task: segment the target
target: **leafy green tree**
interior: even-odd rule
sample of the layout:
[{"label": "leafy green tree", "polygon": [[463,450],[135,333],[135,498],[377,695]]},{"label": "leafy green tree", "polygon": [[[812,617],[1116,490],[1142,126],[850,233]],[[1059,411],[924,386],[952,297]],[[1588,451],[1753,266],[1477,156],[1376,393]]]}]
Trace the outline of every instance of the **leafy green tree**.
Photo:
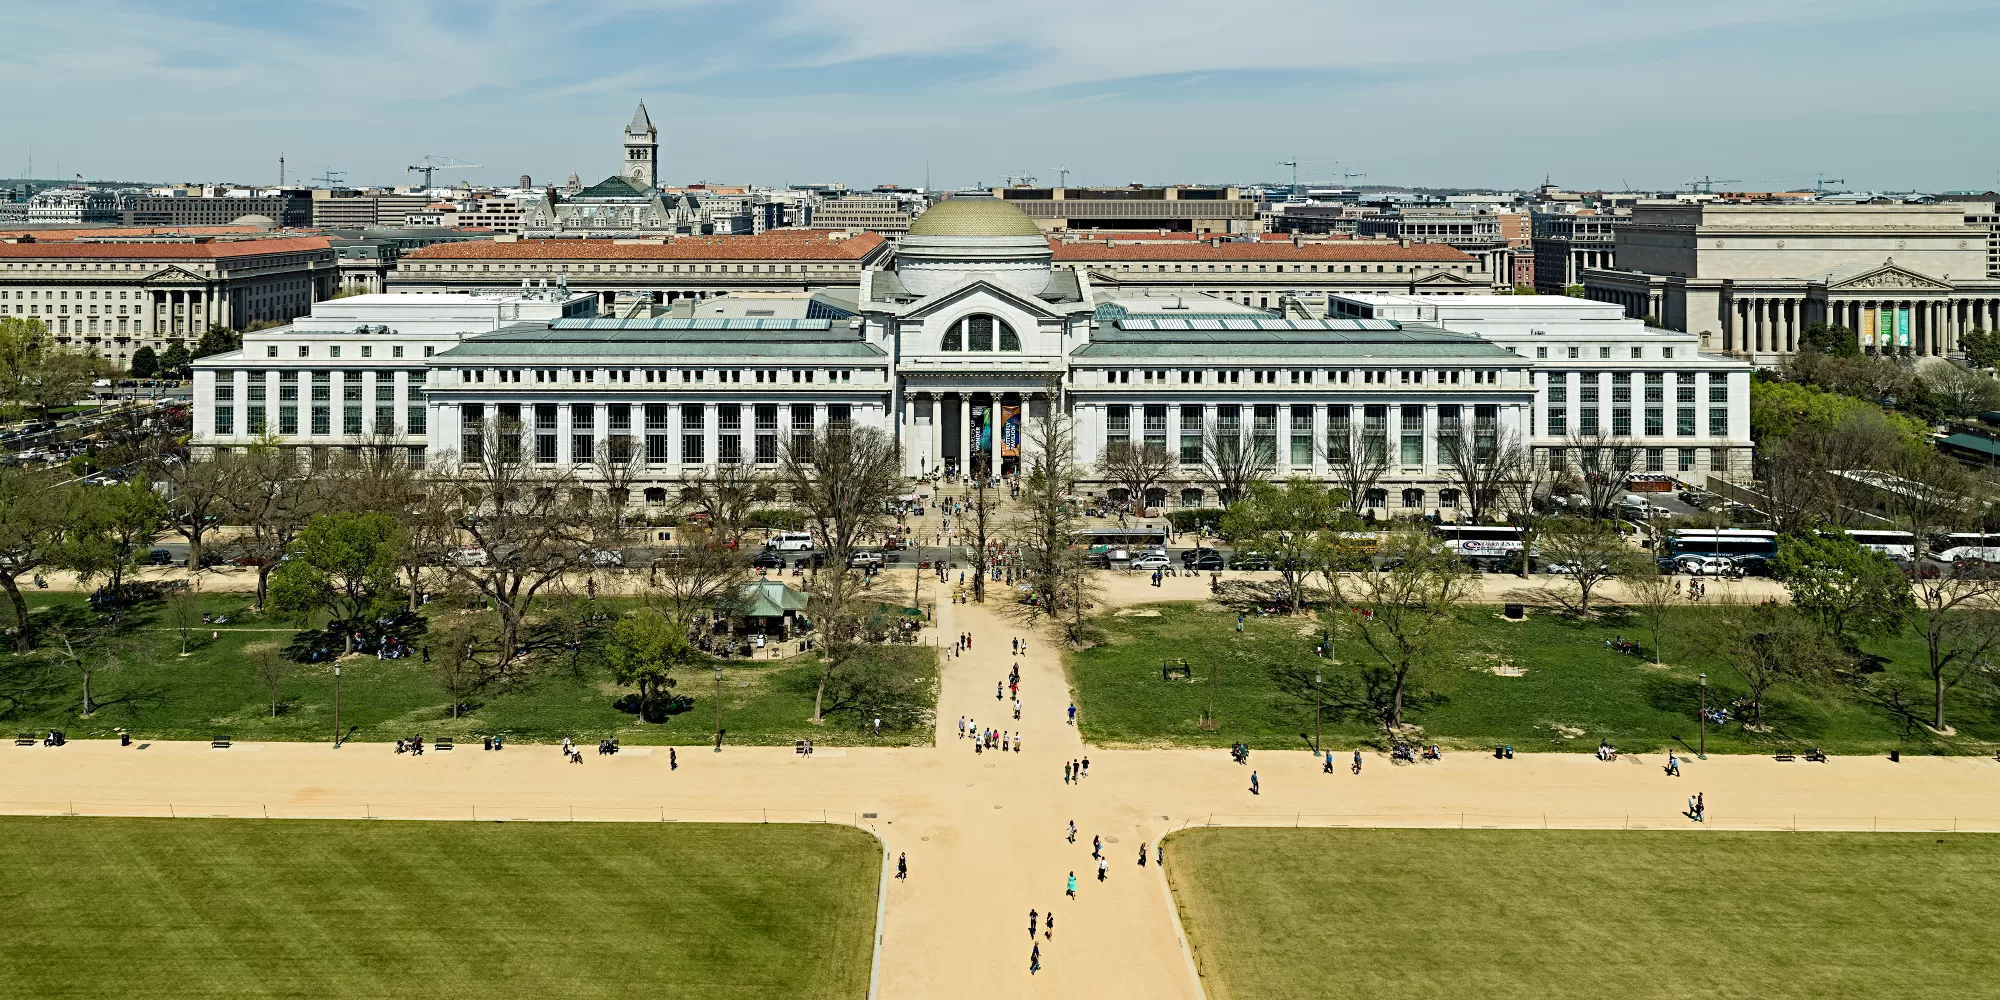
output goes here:
[{"label": "leafy green tree", "polygon": [[149,346],[141,346],[133,354],[128,367],[129,374],[135,378],[152,378],[160,371],[159,355]]},{"label": "leafy green tree", "polygon": [[[1751,382],[1750,409],[1752,437],[1761,444],[1788,435],[1805,424],[1830,429],[1840,424],[1849,414],[1865,410],[1880,412],[1880,407],[1874,402],[1795,383],[1753,378]],[[1884,414],[1915,443],[1929,440],[1930,430],[1923,422],[1901,414]]]},{"label": "leafy green tree", "polygon": [[1990,368],[2000,364],[2000,334],[1982,329],[1974,329],[1962,335],[1961,346],[1970,361],[1975,365],[1982,368]]},{"label": "leafy green tree", "polygon": [[23,653],[35,647],[34,627],[18,583],[21,577],[58,564],[68,518],[68,510],[80,486],[54,486],[49,475],[15,467],[0,468],[0,588],[6,592],[15,617],[14,649]]},{"label": "leafy green tree", "polygon": [[42,320],[8,316],[0,318],[0,402],[46,417],[49,408],[69,404],[86,394],[90,384],[105,369],[102,360],[92,351],[74,351],[56,344]]},{"label": "leafy green tree", "polygon": [[666,705],[668,694],[676,684],[674,671],[695,662],[697,655],[683,627],[655,609],[647,608],[619,621],[604,652],[617,684],[638,688],[642,718],[657,718]]},{"label": "leafy green tree", "polygon": [[192,361],[192,355],[183,344],[176,342],[169,346],[159,359],[159,372],[161,376],[169,378],[186,378]]},{"label": "leafy green tree", "polygon": [[[334,622],[349,622],[386,610],[395,597],[399,527],[394,519],[384,514],[341,513],[314,515],[289,549],[290,557],[272,574],[269,602],[279,611],[307,616],[326,609]],[[352,630],[344,630],[344,652],[352,652]]]},{"label": "leafy green tree", "polygon": [[1810,324],[1803,333],[1802,345],[1805,350],[1815,350],[1828,355],[1846,357],[1857,357],[1861,354],[1857,335],[1853,330],[1842,325],[1820,321]]},{"label": "leafy green tree", "polygon": [[1772,575],[1784,583],[1791,596],[1793,605],[1812,618],[1829,637],[1852,650],[1861,639],[1901,633],[1915,606],[1907,576],[1888,556],[1861,546],[1842,532],[1785,535],[1779,539],[1779,553],[1772,565]]},{"label": "leafy green tree", "polygon": [[1459,610],[1471,595],[1474,581],[1456,555],[1427,536],[1414,532],[1387,539],[1380,548],[1387,570],[1338,575],[1333,578],[1334,598],[1329,624],[1342,638],[1341,650],[1353,651],[1357,643],[1364,652],[1355,660],[1358,691],[1351,702],[1392,735],[1402,726],[1406,703],[1420,691],[1424,677],[1446,666],[1458,644]]},{"label": "leafy green tree", "polygon": [[82,488],[69,512],[62,561],[85,582],[103,575],[115,594],[122,586],[122,576],[141,549],[150,547],[167,514],[166,504],[143,474],[126,483],[109,486]]},{"label": "leafy green tree", "polygon": [[194,357],[199,358],[239,349],[241,345],[241,336],[219,324],[212,324],[204,333],[193,352]]},{"label": "leafy green tree", "polygon": [[1328,572],[1334,533],[1344,528],[1361,529],[1361,522],[1348,512],[1343,491],[1306,477],[1293,477],[1281,486],[1258,479],[1245,484],[1245,495],[1226,511],[1220,525],[1223,536],[1239,548],[1253,549],[1270,556],[1292,610],[1298,611],[1306,601],[1306,586],[1314,574]]},{"label": "leafy green tree", "polygon": [[1750,716],[1744,725],[1762,729],[1765,697],[1778,685],[1818,686],[1831,676],[1840,659],[1839,650],[1803,609],[1773,601],[1760,604],[1722,603],[1700,619],[1698,641],[1708,653],[1731,667],[1748,689]]}]

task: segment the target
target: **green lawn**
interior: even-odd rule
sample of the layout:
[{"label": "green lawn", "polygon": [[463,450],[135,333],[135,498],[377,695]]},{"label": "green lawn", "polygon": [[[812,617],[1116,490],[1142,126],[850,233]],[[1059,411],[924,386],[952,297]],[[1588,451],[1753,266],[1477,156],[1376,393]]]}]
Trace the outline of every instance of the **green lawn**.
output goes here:
[{"label": "green lawn", "polygon": [[[1495,606],[1475,606],[1465,611],[1457,664],[1434,672],[1428,697],[1415,699],[1405,716],[1437,742],[1475,749],[1505,743],[1525,751],[1593,751],[1601,738],[1636,751],[1697,742],[1698,673],[1709,672],[1711,702],[1723,704],[1746,691],[1729,668],[1702,655],[1689,626],[1704,609],[1680,607],[1664,639],[1666,667],[1606,649],[1605,640],[1617,637],[1647,641],[1638,618],[1585,619],[1534,608],[1525,622],[1504,622]],[[1323,670],[1322,696],[1331,704],[1350,679],[1361,649],[1340,649],[1343,665],[1331,665],[1313,654],[1320,635],[1312,619],[1249,616],[1244,633],[1235,632],[1235,612],[1214,604],[1181,602],[1125,610],[1099,619],[1099,644],[1068,655],[1068,668],[1086,738],[1101,744],[1226,746],[1239,740],[1262,748],[1304,747],[1313,727],[1313,671]],[[1852,697],[1780,687],[1765,699],[1766,732],[1749,732],[1738,722],[1708,729],[1709,751],[1758,753],[1817,745],[1835,753],[1934,752],[1991,754],[2000,741],[2000,706],[1965,687],[1947,702],[1959,737],[1942,741],[1905,718]],[[1324,723],[1325,742],[1337,748],[1380,741],[1378,728],[1348,714]],[[1873,649],[1891,659],[1891,669],[1913,677],[1921,673],[1922,644],[1912,633]],[[1194,681],[1162,681],[1161,662],[1185,657],[1194,669]],[[1205,709],[1221,723],[1212,732],[1198,727]]]},{"label": "green lawn", "polygon": [[46,998],[397,998],[489,1000],[512,997],[857,998],[867,995],[881,856],[876,840],[853,828],[826,825],[514,824],[38,818],[3,818],[0,829],[0,908],[9,916],[0,935],[0,996]]},{"label": "green lawn", "polygon": [[2000,838],[1985,835],[1214,829],[1176,833],[1166,853],[1170,882],[1210,1000],[1309,998],[1537,1000],[1550,997],[1687,998],[1969,997],[1994,995],[2000,962],[1990,945],[1990,901],[2000,889]]},{"label": "green lawn", "polygon": [[[24,658],[0,652],[0,728],[11,731],[59,728],[76,738],[110,737],[123,728],[139,739],[208,739],[223,733],[239,740],[331,740],[334,728],[332,663],[296,664],[280,689],[280,715],[271,716],[267,691],[255,674],[247,647],[291,642],[291,622],[251,615],[249,595],[203,595],[203,608],[229,617],[211,642],[209,627],[198,628],[190,656],[180,657],[180,639],[161,604],[145,607],[121,641],[127,648],[121,656],[102,649],[91,661],[102,666],[91,681],[95,712],[81,719],[81,681],[74,672],[52,666],[40,654]],[[471,712],[453,720],[445,687],[421,657],[379,661],[372,654],[345,659],[340,688],[340,722],[354,740],[387,741],[417,733],[472,738],[498,733],[517,740],[555,741],[565,736],[588,742],[611,736],[633,744],[700,744],[713,739],[715,679],[707,662],[681,676],[679,691],[693,697],[690,709],[651,723],[617,705],[632,689],[616,686],[601,656],[587,646],[581,655],[544,654],[526,682],[489,688],[470,697]],[[810,723],[818,669],[816,660],[769,661],[723,660],[722,721],[732,743],[783,744],[806,737],[828,745],[928,745],[936,680],[935,651],[927,646],[879,646],[864,653],[906,681],[915,697],[881,711],[885,729],[880,740],[860,728],[875,712],[844,705],[819,726]],[[80,606],[80,595],[34,594],[38,607],[53,610]],[[632,606],[632,601],[606,600],[601,606],[614,615]]]}]

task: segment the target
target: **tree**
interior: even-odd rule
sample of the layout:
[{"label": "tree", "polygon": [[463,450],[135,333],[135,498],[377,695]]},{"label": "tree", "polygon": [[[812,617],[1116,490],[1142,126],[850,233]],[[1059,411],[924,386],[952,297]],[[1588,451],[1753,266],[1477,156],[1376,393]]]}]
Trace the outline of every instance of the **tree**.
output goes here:
[{"label": "tree", "polygon": [[61,563],[65,536],[78,491],[87,487],[57,485],[49,475],[13,466],[0,467],[0,589],[4,589],[11,604],[15,622],[13,645],[16,652],[27,652],[35,647],[35,628],[19,584],[21,578]]},{"label": "tree", "polygon": [[[314,515],[289,550],[290,557],[276,570],[271,587],[272,605],[281,611],[306,616],[324,609],[334,623],[355,622],[382,611],[394,595],[398,526],[388,515],[344,512]],[[344,652],[352,652],[352,629],[343,628]]]},{"label": "tree", "polygon": [[1747,724],[1762,729],[1764,701],[1770,690],[1782,683],[1808,684],[1830,675],[1839,655],[1810,618],[1793,606],[1772,602],[1753,604],[1722,603],[1701,619],[1701,645],[1729,665],[1748,688],[1751,718]]},{"label": "tree", "polygon": [[591,542],[592,513],[588,501],[575,495],[572,480],[562,472],[541,470],[523,462],[520,423],[503,419],[489,422],[474,439],[476,453],[446,459],[433,481],[442,489],[448,515],[481,554],[476,558],[447,560],[445,572],[485,598],[500,615],[498,672],[507,672],[522,653],[527,621],[537,595],[583,563]]},{"label": "tree", "polygon": [[1513,463],[1528,459],[1518,434],[1510,429],[1503,432],[1491,427],[1482,428],[1475,423],[1470,425],[1460,420],[1455,432],[1448,429],[1441,432],[1439,442],[1440,458],[1450,479],[1459,490],[1461,509],[1465,512],[1468,523],[1479,524],[1499,502],[1504,484],[1516,474]]},{"label": "tree", "polygon": [[225,450],[214,457],[194,458],[167,464],[164,477],[168,488],[165,523],[189,542],[187,569],[198,572],[203,565],[204,541],[211,531],[219,525],[232,497],[240,488],[236,481],[244,470],[232,454]]},{"label": "tree", "polygon": [[485,685],[491,677],[486,664],[479,659],[480,636],[475,616],[447,615],[439,618],[426,644],[432,671],[450,698],[451,714],[454,719],[461,717],[471,695]]},{"label": "tree", "polygon": [[150,546],[166,514],[166,506],[143,474],[126,483],[92,488],[88,493],[80,494],[69,519],[64,550],[64,565],[77,572],[81,582],[105,576],[112,594],[121,592],[123,575],[141,547]]},{"label": "tree", "polygon": [[188,656],[191,635],[196,627],[201,624],[200,598],[192,587],[171,591],[165,602],[169,620],[178,634],[180,642],[180,656]]},{"label": "tree", "polygon": [[330,492],[341,498],[341,508],[354,512],[383,514],[395,520],[399,528],[396,563],[404,579],[408,611],[419,609],[426,570],[445,552],[454,547],[459,536],[445,492],[428,488],[422,467],[407,460],[392,432],[378,432],[375,440],[351,453],[338,456],[324,481],[330,484]]},{"label": "tree", "polygon": [[159,373],[162,377],[179,379],[187,377],[188,369],[192,361],[192,355],[182,343],[174,341],[159,358]]},{"label": "tree", "polygon": [[1640,566],[1623,580],[1628,599],[1646,620],[1652,639],[1652,658],[1655,665],[1659,665],[1663,658],[1662,636],[1666,619],[1679,598],[1680,593],[1673,576],[1660,572],[1656,567]]},{"label": "tree", "polygon": [[598,444],[593,464],[601,489],[592,491],[591,495],[596,504],[596,541],[600,548],[623,549],[628,539],[627,512],[631,506],[631,486],[645,474],[645,457],[642,451],[634,447],[634,439],[628,434],[613,434]]},{"label": "tree", "polygon": [[244,528],[242,533],[230,543],[240,559],[257,570],[256,605],[262,610],[268,598],[270,577],[295,537],[326,504],[329,479],[300,475],[291,450],[277,445],[269,434],[264,441],[249,447],[245,455],[228,460],[239,465],[240,474],[231,479],[232,489],[226,500],[227,514]]},{"label": "tree", "polygon": [[987,477],[977,477],[972,480],[965,507],[960,516],[960,524],[970,532],[973,569],[973,601],[984,604],[985,591],[993,554],[990,547],[995,526],[994,515],[1000,505],[997,497],[991,496]]},{"label": "tree", "polygon": [[[2000,575],[1982,563],[1970,563],[1938,567],[1935,573],[1924,571],[1921,564],[1913,563],[1911,577],[1912,621],[1926,643],[1926,670],[1932,686],[1932,729],[1947,731],[1946,696],[1973,671],[1990,672],[1989,658],[2000,645],[2000,615],[1992,611],[2000,595]],[[1890,470],[1902,480],[1882,493],[1884,503],[1917,540],[1925,539],[1934,531],[1969,523],[1984,506],[1984,485],[1955,462],[1932,450],[1907,452]]]},{"label": "tree", "polygon": [[1918,376],[1927,388],[1938,396],[1949,416],[1962,418],[1971,417],[2000,405],[2000,381],[1977,371],[1968,370],[1943,358],[1931,358],[1918,365]]},{"label": "tree", "polygon": [[1539,555],[1544,564],[1565,566],[1564,577],[1578,589],[1577,611],[1581,614],[1589,614],[1592,593],[1601,584],[1637,571],[1644,564],[1617,530],[1606,522],[1582,518],[1560,518],[1549,522],[1540,533]]},{"label": "tree", "polygon": [[290,679],[293,671],[292,662],[281,655],[276,643],[262,642],[246,646],[244,651],[254,677],[267,693],[270,715],[274,718],[280,714],[281,693],[283,685]]},{"label": "tree", "polygon": [[1512,453],[1497,462],[1501,470],[1495,481],[1496,489],[1494,510],[1522,531],[1522,548],[1517,567],[1518,575],[1525,580],[1531,572],[1531,559],[1548,506],[1557,475],[1547,459],[1546,453],[1537,454],[1519,440],[1501,446]]},{"label": "tree", "polygon": [[850,660],[861,639],[863,578],[847,568],[860,538],[880,530],[888,504],[904,491],[900,451],[894,440],[876,428],[828,425],[804,440],[803,450],[795,442],[785,448],[776,478],[788,503],[805,513],[823,548],[826,564],[807,587],[808,609],[822,640],[821,671],[816,691],[813,722],[822,719],[827,682]]},{"label": "tree", "polygon": [[681,505],[697,509],[708,521],[708,530],[717,542],[735,542],[748,525],[754,507],[774,495],[770,480],[751,466],[737,464],[717,466],[684,474],[679,494]]},{"label": "tree", "polygon": [[1628,438],[1616,437],[1603,433],[1585,434],[1577,432],[1566,438],[1565,451],[1578,457],[1578,465],[1569,470],[1564,485],[1583,499],[1585,516],[1596,519],[1608,519],[1614,516],[1616,505],[1626,491],[1628,479],[1636,467],[1638,443]]},{"label": "tree", "polygon": [[1344,496],[1336,489],[1304,477],[1292,477],[1281,486],[1261,481],[1249,483],[1246,494],[1226,511],[1220,525],[1223,536],[1240,549],[1249,548],[1271,557],[1291,610],[1295,612],[1305,606],[1307,583],[1313,575],[1333,573],[1331,532],[1361,526],[1344,508]]},{"label": "tree", "polygon": [[1242,497],[1250,483],[1266,480],[1274,468],[1275,455],[1256,438],[1252,427],[1243,424],[1240,418],[1228,426],[1219,420],[1210,420],[1203,430],[1201,476],[1204,482],[1216,491],[1218,502],[1225,508]]},{"label": "tree", "polygon": [[1842,325],[1817,321],[1808,325],[1802,336],[1800,349],[1817,351],[1826,355],[1852,357],[1861,355],[1859,340],[1853,330]]},{"label": "tree", "polygon": [[[88,719],[97,708],[92,696],[92,681],[99,670],[116,665],[123,650],[112,645],[113,624],[102,619],[85,626],[78,626],[62,621],[49,628],[50,642],[46,649],[54,661],[75,672],[80,682],[81,707],[79,717]],[[93,658],[93,654],[102,655],[103,663]]]},{"label": "tree", "polygon": [[1344,432],[1337,430],[1328,435],[1326,459],[1332,479],[1344,494],[1348,510],[1358,515],[1388,468],[1388,462],[1385,438],[1367,436],[1362,426],[1349,423]]},{"label": "tree", "polygon": [[193,353],[196,359],[240,349],[241,345],[240,335],[219,324],[211,324],[201,337]]},{"label": "tree", "polygon": [[135,378],[153,378],[160,370],[160,361],[157,353],[151,346],[141,346],[133,354],[128,366],[128,373]]},{"label": "tree", "polygon": [[648,593],[674,623],[686,628],[696,615],[709,611],[719,601],[733,594],[747,575],[747,562],[740,552],[727,546],[719,536],[700,528],[682,528],[678,547],[664,549],[648,570]]},{"label": "tree", "polygon": [[1968,358],[1977,368],[1992,368],[2000,364],[2000,334],[1982,329],[1973,329],[1962,335],[1960,343]]},{"label": "tree", "polygon": [[1355,641],[1368,651],[1359,668],[1363,705],[1391,735],[1403,725],[1404,706],[1425,673],[1446,663],[1456,642],[1459,609],[1471,594],[1472,580],[1455,554],[1419,533],[1405,533],[1386,540],[1379,550],[1389,569],[1335,576],[1332,623],[1351,650]]},{"label": "tree", "polygon": [[1772,575],[1786,586],[1793,605],[1814,620],[1828,637],[1854,651],[1860,639],[1900,634],[1912,610],[1912,592],[1908,578],[1888,556],[1862,547],[1845,533],[1834,531],[1780,536],[1778,554],[1771,567]]},{"label": "tree", "polygon": [[1032,597],[1022,612],[1030,622],[1045,621],[1060,627],[1071,644],[1082,638],[1089,577],[1074,535],[1078,518],[1073,498],[1081,473],[1074,459],[1075,429],[1061,381],[1052,377],[1046,384],[1045,397],[1039,409],[1031,407],[1024,435],[1025,474],[1022,478],[1017,514],[1011,528],[1019,558],[1017,578],[1026,584]]},{"label": "tree", "polygon": [[694,662],[697,655],[683,627],[653,609],[643,609],[618,621],[605,652],[617,684],[638,688],[642,718],[659,718],[667,695],[676,684],[673,672]]},{"label": "tree", "polygon": [[[1147,508],[1147,494],[1167,481],[1178,470],[1178,458],[1163,445],[1158,443],[1135,445],[1127,439],[1109,443],[1097,464],[1096,474],[1099,479],[1113,483],[1125,492],[1127,507],[1143,517]],[[1121,508],[1120,515],[1122,524],[1126,510]]]},{"label": "tree", "polygon": [[51,407],[71,404],[87,393],[91,382],[101,374],[105,366],[94,350],[74,351],[58,345],[41,320],[6,316],[0,318],[0,401],[13,408],[26,409],[45,419]]}]

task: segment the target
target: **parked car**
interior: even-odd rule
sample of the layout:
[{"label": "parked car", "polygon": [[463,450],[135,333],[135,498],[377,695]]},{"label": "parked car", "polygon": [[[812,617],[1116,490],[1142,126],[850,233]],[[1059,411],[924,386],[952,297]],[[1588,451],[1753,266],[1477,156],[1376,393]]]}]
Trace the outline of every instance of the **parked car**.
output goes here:
[{"label": "parked car", "polygon": [[146,555],[144,562],[148,565],[161,566],[173,564],[174,560],[169,550],[162,548],[153,548]]},{"label": "parked car", "polygon": [[1144,571],[1162,570],[1170,567],[1171,563],[1165,554],[1156,552],[1142,554],[1132,559],[1130,565],[1133,570]]},{"label": "parked car", "polygon": [[583,554],[583,561],[590,565],[599,566],[622,566],[624,562],[623,554],[616,550],[596,548],[587,550]]},{"label": "parked car", "polygon": [[488,564],[488,554],[484,548],[471,547],[454,550],[447,555],[452,564],[463,567],[484,566]]},{"label": "parked car", "polygon": [[1229,568],[1237,570],[1270,570],[1272,563],[1268,555],[1254,551],[1240,551],[1234,554],[1229,563]]},{"label": "parked car", "polygon": [[865,570],[881,570],[885,564],[883,552],[871,550],[863,550],[852,553],[847,560],[849,568]]},{"label": "parked car", "polygon": [[1181,554],[1181,561],[1184,569],[1192,571],[1211,571],[1224,569],[1226,561],[1222,553],[1214,549],[1203,548],[1185,551]]},{"label": "parked car", "polygon": [[772,536],[767,548],[781,552],[792,552],[811,551],[814,547],[811,535],[807,532],[780,532]]},{"label": "parked car", "polygon": [[783,569],[786,565],[786,558],[774,550],[767,550],[758,554],[752,561],[752,567],[762,569]]},{"label": "parked car", "polygon": [[1691,554],[1678,557],[1675,561],[1676,568],[1681,572],[1693,575],[1720,575],[1733,571],[1736,567],[1736,561],[1728,556]]}]

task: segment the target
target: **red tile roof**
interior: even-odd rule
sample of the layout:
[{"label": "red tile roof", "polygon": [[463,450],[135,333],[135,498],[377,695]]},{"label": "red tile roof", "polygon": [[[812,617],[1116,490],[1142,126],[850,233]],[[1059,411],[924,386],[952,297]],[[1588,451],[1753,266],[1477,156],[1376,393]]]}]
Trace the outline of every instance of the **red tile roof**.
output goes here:
[{"label": "red tile roof", "polygon": [[0,243],[0,257],[11,258],[92,259],[122,258],[139,259],[219,259],[329,249],[328,237],[308,237],[284,237],[188,243],[119,242],[113,243],[60,242],[54,243]]},{"label": "red tile roof", "polygon": [[29,237],[38,242],[60,242],[84,238],[111,238],[126,237],[255,235],[268,231],[256,226],[221,225],[217,226],[77,228],[0,230],[0,241]]},{"label": "red tile roof", "polygon": [[1102,261],[1303,262],[1388,262],[1471,263],[1477,259],[1447,244],[1413,244],[1406,246],[1394,241],[1346,240],[1292,245],[1289,241],[1275,242],[1205,244],[1156,242],[1107,246],[1101,243],[1054,244],[1053,250],[1056,263],[1082,263]]},{"label": "red tile roof", "polygon": [[470,241],[436,244],[403,254],[401,260],[799,260],[860,260],[886,242],[879,233],[865,232],[850,236],[836,230],[774,230],[758,235],[734,236],[679,236],[660,242],[632,242],[597,239],[524,239],[513,241]]}]

